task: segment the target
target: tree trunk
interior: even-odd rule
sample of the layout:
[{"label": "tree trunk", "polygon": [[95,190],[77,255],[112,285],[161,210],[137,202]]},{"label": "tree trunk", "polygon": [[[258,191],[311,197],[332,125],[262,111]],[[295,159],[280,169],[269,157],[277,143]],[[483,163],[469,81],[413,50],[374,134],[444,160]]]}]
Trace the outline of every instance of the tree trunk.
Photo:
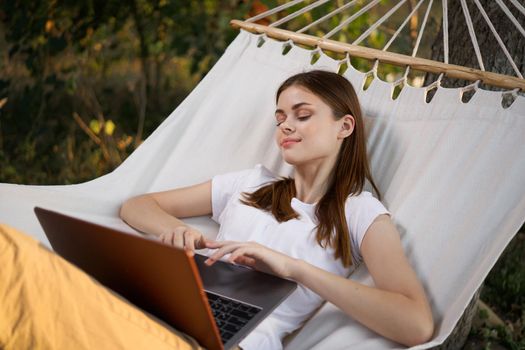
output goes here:
[{"label": "tree trunk", "polygon": [[[481,69],[475,53],[462,8],[460,0],[448,1],[449,43],[449,63],[477,69]],[[472,21],[475,34],[480,50],[485,70],[513,76],[518,76],[515,72],[475,3],[471,1],[466,1]],[[519,71],[524,75],[525,69],[525,38],[502,10],[495,0],[480,0],[481,4],[501,39],[507,48]],[[432,55],[431,59],[444,62],[443,33],[441,27],[432,47]],[[469,85],[473,82],[443,77],[442,86],[447,87],[457,87]],[[525,28],[525,17],[511,2],[504,2],[520,24]],[[425,86],[436,80],[439,75],[433,74],[427,74],[425,81]],[[500,88],[479,84],[485,90],[503,90]]]}]

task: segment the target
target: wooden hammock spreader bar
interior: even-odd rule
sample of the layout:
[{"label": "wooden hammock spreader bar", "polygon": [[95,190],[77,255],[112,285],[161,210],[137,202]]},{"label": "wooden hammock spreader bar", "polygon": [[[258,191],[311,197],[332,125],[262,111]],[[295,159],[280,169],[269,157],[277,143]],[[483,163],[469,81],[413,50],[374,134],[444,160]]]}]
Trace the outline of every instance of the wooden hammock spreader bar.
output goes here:
[{"label": "wooden hammock spreader bar", "polygon": [[269,37],[284,41],[291,40],[295,43],[316,47],[333,52],[346,54],[347,53],[351,56],[364,58],[370,60],[378,60],[381,62],[404,67],[409,66],[414,69],[437,74],[444,73],[445,76],[452,78],[462,79],[475,82],[479,80],[486,84],[511,90],[518,88],[525,93],[525,79],[496,73],[483,71],[472,68],[435,61],[427,59],[409,56],[340,42],[328,39],[324,39],[314,36],[281,29],[234,19],[229,22],[232,27],[237,29],[241,28],[252,33],[259,34],[265,34]]}]

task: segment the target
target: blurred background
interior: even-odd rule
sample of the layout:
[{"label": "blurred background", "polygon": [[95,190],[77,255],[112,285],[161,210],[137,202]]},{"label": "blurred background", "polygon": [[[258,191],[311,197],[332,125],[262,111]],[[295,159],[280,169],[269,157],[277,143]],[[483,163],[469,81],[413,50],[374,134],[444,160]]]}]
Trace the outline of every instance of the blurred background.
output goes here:
[{"label": "blurred background", "polygon": [[[166,118],[204,77],[238,33],[229,26],[230,19],[245,19],[286,2],[281,0],[132,0],[126,1],[106,0],[41,0],[0,0],[0,182],[39,185],[80,183],[113,171]],[[481,296],[484,303],[478,312],[465,348],[525,349],[525,235],[523,227],[508,247],[485,281]],[[430,14],[417,56],[442,60],[441,7],[431,7]],[[382,0],[379,5],[341,30],[332,39],[350,43],[398,2],[393,0]],[[410,0],[387,22],[382,25],[360,44],[380,50],[419,1]],[[473,51],[460,43],[453,49],[453,29],[467,33],[461,26],[459,1],[448,1],[451,18],[451,62],[477,68]],[[424,3],[390,47],[389,51],[411,55],[428,4]],[[525,40],[502,24],[500,30],[520,70],[524,72]],[[349,1],[333,0],[280,28],[296,30]],[[368,2],[363,0],[356,9],[334,17],[323,25],[314,27],[307,33],[318,36],[325,34]],[[404,68],[380,64],[378,71],[379,78],[392,82],[403,76]],[[486,58],[486,69],[512,75],[511,69],[500,65],[501,58],[495,53]],[[414,86],[426,86],[436,78],[417,71],[409,71],[409,83]],[[352,65],[364,72],[371,70],[372,62],[352,57]],[[489,30],[478,27],[480,45],[494,45],[494,40],[482,40]],[[305,5],[301,4],[272,16],[272,22]],[[469,83],[444,79],[445,86],[463,86]],[[516,17],[525,27],[525,17],[517,13]],[[481,16],[472,17],[475,24],[481,21]],[[495,14],[495,27],[502,15]],[[491,1],[482,1],[490,9]],[[326,53],[335,58],[343,58],[335,54]]]}]

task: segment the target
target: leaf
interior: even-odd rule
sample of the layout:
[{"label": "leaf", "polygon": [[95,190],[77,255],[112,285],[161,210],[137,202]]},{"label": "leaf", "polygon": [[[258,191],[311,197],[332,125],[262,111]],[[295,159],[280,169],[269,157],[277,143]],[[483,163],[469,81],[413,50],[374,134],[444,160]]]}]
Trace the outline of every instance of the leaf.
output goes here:
[{"label": "leaf", "polygon": [[54,27],[54,22],[51,20],[47,20],[45,24],[45,32],[51,32],[51,31]]},{"label": "leaf", "polygon": [[98,120],[92,119],[89,124],[89,128],[96,134],[98,135],[100,132],[101,126]]},{"label": "leaf", "polygon": [[109,120],[105,122],[104,126],[104,130],[106,134],[110,136],[112,135],[114,131],[116,126],[112,120]]}]

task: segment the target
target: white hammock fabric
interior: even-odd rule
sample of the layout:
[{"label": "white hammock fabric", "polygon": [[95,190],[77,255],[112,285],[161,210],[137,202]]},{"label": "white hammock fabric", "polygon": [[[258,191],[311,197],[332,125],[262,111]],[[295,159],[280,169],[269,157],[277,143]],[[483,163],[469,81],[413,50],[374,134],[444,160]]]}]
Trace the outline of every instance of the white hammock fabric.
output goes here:
[{"label": "white hammock fabric", "polygon": [[[397,100],[391,100],[392,85],[375,78],[367,91],[362,91],[365,75],[350,66],[344,74],[355,86],[364,111],[373,176],[384,197],[383,202],[392,213],[408,256],[429,294],[437,326],[433,341],[415,348],[427,348],[442,343],[451,332],[471,298],[507,244],[525,220],[525,147],[522,140],[525,133],[525,98],[519,96],[507,110],[501,107],[501,93],[478,89],[468,104],[461,102],[460,89],[439,88],[430,104],[425,102],[425,89],[405,86]],[[242,30],[212,70],[183,102],[134,153],[112,173],[83,184],[63,186],[32,186],[0,184],[0,221],[22,230],[49,245],[33,213],[34,205],[50,208],[133,233],[118,217],[118,209],[123,200],[137,194],[189,185],[204,181],[217,174],[249,168],[260,162],[280,175],[291,175],[291,167],[283,162],[273,138],[274,128],[275,93],[278,85],[290,75],[315,68],[337,71],[340,63],[323,54],[314,66],[310,65],[311,51],[295,46],[283,57],[283,43],[267,38],[263,46],[256,47],[260,36]],[[375,349],[400,347],[361,326],[327,302],[293,337],[286,339],[287,349]],[[184,219],[212,238],[219,227],[208,217]],[[373,284],[365,268],[361,266],[349,277],[367,284]]]}]

